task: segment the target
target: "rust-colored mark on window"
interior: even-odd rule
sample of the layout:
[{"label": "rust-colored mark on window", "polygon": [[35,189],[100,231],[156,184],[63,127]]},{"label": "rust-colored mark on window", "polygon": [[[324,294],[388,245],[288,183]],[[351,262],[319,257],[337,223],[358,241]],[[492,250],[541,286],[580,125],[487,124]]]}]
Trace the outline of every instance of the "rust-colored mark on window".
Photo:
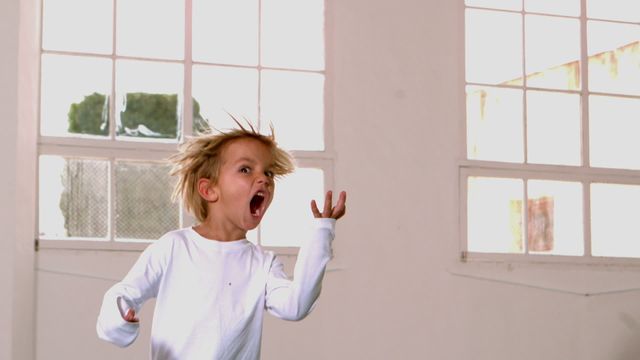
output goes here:
[{"label": "rust-colored mark on window", "polygon": [[543,252],[552,251],[554,247],[554,198],[545,196],[535,199],[529,199],[527,204],[528,208],[527,236],[528,244],[528,250],[534,252]]}]

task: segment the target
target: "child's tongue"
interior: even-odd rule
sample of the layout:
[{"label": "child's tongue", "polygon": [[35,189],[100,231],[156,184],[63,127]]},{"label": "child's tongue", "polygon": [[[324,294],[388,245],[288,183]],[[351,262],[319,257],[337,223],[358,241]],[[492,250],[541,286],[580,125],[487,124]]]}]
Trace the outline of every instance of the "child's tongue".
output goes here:
[{"label": "child's tongue", "polygon": [[262,196],[256,195],[251,199],[250,204],[250,209],[251,215],[256,216],[260,216],[260,207],[264,199]]}]

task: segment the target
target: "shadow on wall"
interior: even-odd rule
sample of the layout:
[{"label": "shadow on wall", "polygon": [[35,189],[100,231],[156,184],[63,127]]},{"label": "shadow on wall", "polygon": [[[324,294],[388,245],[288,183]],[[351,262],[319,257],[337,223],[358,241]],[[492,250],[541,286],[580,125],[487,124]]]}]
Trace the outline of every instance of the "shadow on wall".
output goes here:
[{"label": "shadow on wall", "polygon": [[621,340],[620,353],[613,357],[614,360],[636,360],[640,359],[640,324],[636,318],[629,314],[624,312],[620,312],[618,318],[620,321],[628,331],[626,336]]}]

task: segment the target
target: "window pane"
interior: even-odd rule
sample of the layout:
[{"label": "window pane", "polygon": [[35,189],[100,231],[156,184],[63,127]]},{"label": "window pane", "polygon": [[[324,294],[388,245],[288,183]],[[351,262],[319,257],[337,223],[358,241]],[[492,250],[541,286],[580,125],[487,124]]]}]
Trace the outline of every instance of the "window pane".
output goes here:
[{"label": "window pane", "polygon": [[[222,130],[237,127],[229,115],[230,114],[242,121],[244,117],[255,122],[258,118],[258,71],[254,69],[208,66],[193,66],[193,97],[200,108],[194,108],[194,115],[193,128],[194,132],[202,131],[204,127],[203,121],[208,121],[214,128]],[[198,111],[201,117],[197,116]]]},{"label": "window pane", "polygon": [[580,25],[578,19],[569,19],[545,16],[527,15],[525,19],[525,33],[527,84],[531,86],[571,90],[580,89]]},{"label": "window pane", "polygon": [[43,238],[106,238],[108,234],[108,227],[109,165],[108,161],[67,158],[56,156],[42,155],[40,159],[39,166],[39,235]]},{"label": "window pane", "polygon": [[608,20],[615,20],[633,22],[640,22],[640,3],[636,1],[631,0],[587,0],[587,16],[590,18],[596,18]]},{"label": "window pane", "polygon": [[319,74],[283,71],[270,71],[266,70],[262,72],[260,107],[261,115],[261,127],[263,132],[268,129],[269,123],[273,123],[277,133],[277,141],[283,147],[290,150],[324,150],[324,76]]},{"label": "window pane", "polygon": [[95,0],[91,1],[81,0],[43,0],[43,18],[42,45],[44,49],[54,50],[108,54],[112,53],[113,0]]},{"label": "window pane", "polygon": [[528,216],[527,229],[528,249],[530,253],[580,256],[584,254],[582,192],[582,184],[574,182],[532,180],[528,182]]},{"label": "window pane", "polygon": [[467,155],[469,159],[514,162],[524,162],[523,128],[522,91],[513,89],[467,86]]},{"label": "window pane", "polygon": [[254,66],[258,64],[258,0],[236,0],[232,1],[216,0],[193,0],[193,45],[192,54],[195,61],[223,64],[245,65]]},{"label": "window pane", "polygon": [[519,179],[468,177],[467,209],[468,215],[467,223],[468,235],[467,249],[471,252],[516,253],[523,253],[523,218],[524,214],[523,207],[523,181]]},{"label": "window pane", "polygon": [[121,137],[152,138],[163,138],[176,139],[179,135],[179,123],[181,117],[183,82],[183,65],[179,64],[151,62],[120,60],[116,62],[117,101],[116,106],[117,135]]},{"label": "window pane", "polygon": [[118,55],[160,58],[167,59],[184,59],[184,30],[185,8],[184,0],[166,0],[162,1],[150,0],[127,0],[117,2],[117,33],[116,46]]},{"label": "window pane", "polygon": [[511,10],[522,10],[522,0],[466,0],[465,3],[468,6],[486,7],[489,8]]},{"label": "window pane", "polygon": [[593,183],[591,187],[591,237],[592,255],[597,256],[624,257],[640,257],[640,235],[637,224],[640,211],[640,186],[630,185]]},{"label": "window pane", "polygon": [[308,168],[297,168],[295,172],[277,181],[275,196],[265,217],[261,224],[261,241],[263,246],[301,246],[301,240],[306,239],[310,236],[313,218],[310,208],[310,200],[315,199],[319,207],[324,203],[324,177],[322,169]]},{"label": "window pane", "polygon": [[262,0],[261,5],[262,14],[261,23],[261,61],[263,66],[272,67],[318,70],[324,70],[324,0],[309,0],[305,1],[291,0]]},{"label": "window pane", "polygon": [[640,169],[640,141],[637,140],[640,133],[640,100],[627,98],[600,96],[590,96],[589,109],[589,116],[590,158],[591,166],[597,167],[614,168]]},{"label": "window pane", "polygon": [[576,94],[559,93],[535,91],[527,91],[527,138],[528,162],[533,163],[567,165],[581,165],[581,119],[580,96]]},{"label": "window pane", "polygon": [[171,196],[175,180],[169,176],[170,166],[150,163],[130,162],[121,161],[116,163],[115,175],[116,183],[116,197],[115,201],[116,213],[116,239],[157,239],[167,232],[179,228],[180,224],[180,208],[178,204],[171,201]]},{"label": "window pane", "polygon": [[42,54],[41,91],[41,134],[51,136],[65,136],[75,134],[98,135],[108,135],[108,116],[109,112],[108,99],[111,89],[111,60],[99,58],[72,56],[66,56]]},{"label": "window pane", "polygon": [[580,0],[564,0],[560,1],[556,0],[525,0],[525,11],[530,12],[536,12],[540,13],[561,15],[574,16],[580,16]]},{"label": "window pane", "polygon": [[635,95],[640,95],[640,26],[636,25],[618,24],[596,21],[588,21],[589,85],[590,90],[595,91]]},{"label": "window pane", "polygon": [[503,84],[522,85],[522,18],[520,14],[493,11],[473,10],[466,10],[466,81],[490,84]]}]

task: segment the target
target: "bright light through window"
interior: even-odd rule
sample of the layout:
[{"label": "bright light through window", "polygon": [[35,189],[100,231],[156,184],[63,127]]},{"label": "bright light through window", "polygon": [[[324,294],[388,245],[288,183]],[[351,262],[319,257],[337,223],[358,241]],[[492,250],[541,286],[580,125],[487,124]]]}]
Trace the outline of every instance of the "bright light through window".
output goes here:
[{"label": "bright light through window", "polygon": [[590,262],[594,257],[640,257],[640,247],[631,213],[636,215],[640,182],[640,120],[640,5],[635,1],[575,0],[559,1],[543,0],[503,1],[483,0],[465,0],[466,161],[461,167],[461,184],[465,192],[467,246],[464,252],[583,257]]},{"label": "bright light through window", "polygon": [[[179,204],[171,201],[172,184],[166,159],[177,151],[177,145],[186,138],[205,131],[238,128],[230,115],[269,135],[272,124],[279,145],[293,152],[300,169],[282,182],[264,228],[249,232],[246,237],[259,244],[273,246],[298,246],[302,236],[294,236],[294,232],[301,231],[312,217],[306,202],[312,198],[322,200],[327,178],[332,180],[333,154],[326,146],[325,117],[325,40],[324,1],[220,0],[137,0],[115,1],[43,0],[40,102],[39,180],[39,235],[41,240],[101,240],[110,248],[123,246],[114,242],[150,241],[173,229],[193,225]],[[103,246],[99,241],[90,246]]]}]

